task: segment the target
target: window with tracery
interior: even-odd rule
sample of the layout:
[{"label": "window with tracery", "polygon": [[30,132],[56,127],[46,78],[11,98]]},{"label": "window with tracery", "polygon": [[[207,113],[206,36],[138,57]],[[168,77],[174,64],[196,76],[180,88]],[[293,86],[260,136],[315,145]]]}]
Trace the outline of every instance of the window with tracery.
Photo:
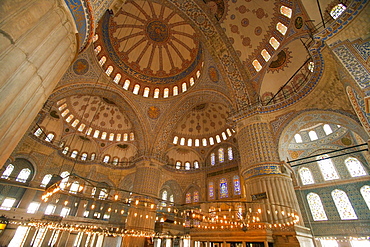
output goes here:
[{"label": "window with tracery", "polygon": [[366,185],[362,186],[360,190],[361,194],[369,209],[370,211],[370,187],[369,185]]},{"label": "window with tracery", "polygon": [[323,156],[319,156],[317,162],[319,165],[319,167],[323,176],[324,180],[330,180],[339,179],[339,176],[334,166],[334,165],[328,155],[321,155]]},{"label": "window with tracery", "polygon": [[227,198],[228,196],[228,187],[227,180],[224,178],[223,177],[220,181],[220,198]]},{"label": "window with tracery", "polygon": [[299,174],[303,185],[312,184],[314,184],[314,180],[311,172],[310,169],[309,169],[305,167],[299,169]]},{"label": "window with tracery", "polygon": [[347,195],[344,191],[336,189],[334,190],[333,190],[331,194],[334,201],[339,214],[341,219],[344,220],[358,219],[357,218],[357,216]]},{"label": "window with tracery", "polygon": [[218,153],[218,159],[220,163],[224,162],[224,149],[223,148],[219,148]]},{"label": "window with tracery", "polygon": [[209,197],[210,199],[214,199],[214,186],[213,182],[209,182],[208,189]]},{"label": "window with tracery", "polygon": [[6,168],[1,177],[3,179],[8,179],[11,174],[12,173],[14,169],[14,165],[10,164],[6,167]]},{"label": "window with tracery", "polygon": [[211,165],[214,166],[215,164],[215,153],[211,153],[210,157],[211,161]]},{"label": "window with tracery", "polygon": [[25,168],[21,170],[16,179],[16,181],[20,182],[25,183],[29,177],[31,173],[31,170],[29,168]]},{"label": "window with tracery", "polygon": [[307,195],[307,199],[312,216],[314,220],[315,221],[319,221],[328,220],[327,216],[324,209],[322,202],[318,194],[312,192]]},{"label": "window with tracery", "polygon": [[332,8],[331,12],[330,10],[330,14],[334,20],[335,19],[336,19],[346,10],[346,6],[344,4],[340,3],[338,4]]},{"label": "window with tracery", "polygon": [[345,164],[347,168],[350,173],[351,177],[355,177],[362,176],[366,175],[366,173],[361,163],[358,159],[353,157],[350,157],[345,160]]},{"label": "window with tracery", "polygon": [[189,192],[187,193],[186,194],[186,203],[191,203],[191,193]]},{"label": "window with tracery", "polygon": [[199,202],[199,192],[198,191],[194,191],[193,196],[193,202]]},{"label": "window with tracery", "polygon": [[235,175],[233,178],[234,191],[234,195],[240,195],[241,193],[241,189],[239,176]]},{"label": "window with tracery", "polygon": [[229,161],[233,160],[233,151],[232,147],[228,147],[228,160],[231,160]]}]

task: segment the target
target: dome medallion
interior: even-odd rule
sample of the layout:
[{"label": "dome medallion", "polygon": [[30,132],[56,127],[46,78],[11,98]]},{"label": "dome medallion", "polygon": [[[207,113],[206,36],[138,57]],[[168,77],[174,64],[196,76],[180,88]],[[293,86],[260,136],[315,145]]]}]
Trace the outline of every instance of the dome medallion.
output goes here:
[{"label": "dome medallion", "polygon": [[103,51],[98,54],[98,60],[103,55],[107,55],[107,60],[103,67],[113,66],[113,74],[118,73],[122,74],[123,81],[128,80],[134,82],[129,85],[140,84],[140,88],[149,87],[152,91],[156,88],[162,90],[167,87],[170,92],[173,92],[172,87],[178,86],[178,94],[185,90],[181,90],[183,82],[187,83],[187,89],[194,85],[194,81],[200,76],[200,72],[202,65],[202,50],[196,33],[192,26],[173,10],[158,3],[147,1],[127,1],[117,13],[113,16],[106,14],[102,19],[100,27],[97,32],[100,38],[93,46],[101,46]]}]

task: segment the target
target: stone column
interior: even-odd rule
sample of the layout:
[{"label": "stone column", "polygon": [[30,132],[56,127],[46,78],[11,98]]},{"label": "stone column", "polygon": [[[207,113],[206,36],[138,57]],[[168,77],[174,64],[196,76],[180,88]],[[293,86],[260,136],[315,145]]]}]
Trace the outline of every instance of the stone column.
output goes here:
[{"label": "stone column", "polygon": [[[132,194],[131,208],[129,209],[129,213],[127,217],[126,229],[131,230],[154,231],[156,213],[155,209],[158,202],[156,202],[142,195],[145,195],[157,197],[159,192],[160,172],[158,164],[153,164],[153,162],[145,160],[138,164],[135,176],[133,191],[141,194]],[[145,241],[145,237],[127,237],[123,243],[124,247],[144,246]],[[154,208],[150,207],[155,204]]]},{"label": "stone column", "polygon": [[2,0],[0,4],[0,121],[0,164],[4,164],[6,160],[21,139],[54,88],[72,62],[76,55],[77,45],[74,20],[65,6],[63,0]]},{"label": "stone column", "polygon": [[[266,225],[275,224],[283,224],[289,221],[287,214],[300,212],[294,192],[292,181],[289,175],[284,173],[284,168],[279,159],[277,141],[274,139],[269,122],[260,114],[255,115],[244,119],[238,122],[238,145],[241,158],[240,173],[244,179],[246,191],[246,198],[247,202],[246,207],[252,211],[251,216],[259,217],[260,221],[256,221],[256,223],[265,223]],[[298,240],[294,242],[289,242],[287,246],[299,246]],[[251,199],[257,195],[261,195],[261,199]],[[266,197],[262,194],[266,192]]]}]

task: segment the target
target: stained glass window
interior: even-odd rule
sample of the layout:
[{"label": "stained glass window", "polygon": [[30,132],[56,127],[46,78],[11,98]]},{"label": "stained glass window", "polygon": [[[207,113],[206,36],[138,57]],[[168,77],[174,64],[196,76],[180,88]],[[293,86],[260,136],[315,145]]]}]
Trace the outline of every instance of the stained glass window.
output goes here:
[{"label": "stained glass window", "polygon": [[319,221],[328,220],[322,203],[320,198],[318,194],[314,193],[309,193],[307,196],[307,200],[309,205],[312,216],[314,220],[315,221]]},{"label": "stained glass window", "polygon": [[166,98],[169,96],[169,88],[165,88],[164,90],[164,94],[163,97]]},{"label": "stained glass window", "polygon": [[345,160],[345,164],[347,168],[350,173],[351,177],[355,177],[362,176],[366,175],[366,173],[360,161],[357,159],[353,157],[350,157]]},{"label": "stained glass window", "polygon": [[326,135],[328,135],[332,133],[332,129],[331,129],[330,125],[326,124],[324,124],[323,129]]},{"label": "stained glass window", "polygon": [[228,160],[233,160],[233,152],[232,147],[228,147]]},{"label": "stained glass window", "polygon": [[346,6],[341,3],[338,4],[332,8],[331,12],[330,10],[330,15],[331,15],[333,19],[337,19],[346,9]]},{"label": "stained glass window", "polygon": [[186,203],[191,203],[191,193],[189,192],[190,193],[186,193]]},{"label": "stained glass window", "polygon": [[174,96],[178,95],[178,86],[174,86],[173,89],[173,94]]},{"label": "stained glass window", "polygon": [[193,196],[193,202],[199,202],[199,192],[198,191],[194,191]]},{"label": "stained glass window", "polygon": [[333,190],[331,194],[335,203],[337,209],[341,219],[344,220],[358,219],[357,218],[357,216],[346,193],[344,191],[336,189],[337,190]]},{"label": "stained glass window", "polygon": [[160,92],[159,88],[156,88],[154,91],[154,98],[159,98],[159,94]]},{"label": "stained glass window", "polygon": [[218,158],[220,163],[224,162],[224,149],[223,148],[219,148],[218,153]]},{"label": "stained glass window", "polygon": [[241,190],[239,176],[235,175],[233,178],[234,190],[234,195],[239,195],[241,194]]},{"label": "stained glass window", "polygon": [[304,167],[300,169],[299,170],[299,174],[303,185],[312,184],[314,184],[314,180],[311,172],[308,168]]},{"label": "stained glass window", "polygon": [[211,157],[210,155],[211,160],[211,164],[212,166],[215,165],[215,153],[211,153]]},{"label": "stained glass window", "polygon": [[184,81],[184,83],[182,83],[182,92],[186,92],[187,90],[187,85]]},{"label": "stained glass window", "polygon": [[370,186],[368,185],[364,185],[366,186],[361,187],[360,191],[370,211]]},{"label": "stained glass window", "polygon": [[42,180],[41,185],[40,183],[40,187],[46,187],[46,186],[50,181],[52,177],[52,176],[51,174],[47,174],[47,176],[46,174]]},{"label": "stained glass window", "polygon": [[14,169],[14,166],[11,164],[9,164],[6,168],[1,177],[1,178],[6,179],[8,179]]},{"label": "stained glass window", "polygon": [[25,168],[21,170],[16,179],[16,181],[20,182],[25,183],[29,177],[31,173],[31,170],[29,168]]},{"label": "stained glass window", "polygon": [[227,198],[228,196],[228,189],[227,180],[224,178],[223,177],[220,181],[220,198]]},{"label": "stained glass window", "polygon": [[[318,162],[321,172],[323,176],[324,180],[330,180],[339,179],[339,176],[334,166],[334,165],[328,155],[323,155],[318,157]],[[325,158],[327,159],[324,159]]]},{"label": "stained glass window", "polygon": [[209,182],[208,191],[209,189],[209,197],[210,199],[214,199],[214,186],[213,182]]},{"label": "stained glass window", "polygon": [[128,89],[130,85],[130,80],[126,79],[123,86],[123,89],[128,90]]}]

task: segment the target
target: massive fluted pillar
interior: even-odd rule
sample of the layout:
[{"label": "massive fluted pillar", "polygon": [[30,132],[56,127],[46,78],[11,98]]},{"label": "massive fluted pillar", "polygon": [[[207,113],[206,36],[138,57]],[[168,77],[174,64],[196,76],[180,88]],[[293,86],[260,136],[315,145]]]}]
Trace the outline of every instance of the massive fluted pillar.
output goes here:
[{"label": "massive fluted pillar", "polygon": [[[295,195],[291,178],[288,174],[284,172],[284,167],[279,158],[276,140],[274,139],[269,122],[262,115],[258,114],[254,116],[238,121],[238,141],[241,158],[240,172],[244,179],[246,191],[246,198],[254,212],[261,210],[260,222],[270,226],[276,226],[273,234],[275,241],[275,246],[299,246],[298,240],[295,236],[294,229],[291,225],[291,218],[292,213],[300,216],[298,203]],[[289,226],[292,232],[288,234],[289,238],[280,241],[281,235],[275,232],[280,230],[279,225]]]},{"label": "massive fluted pillar", "polygon": [[54,88],[73,60],[76,55],[77,45],[74,20],[64,5],[64,0],[1,0],[0,5],[0,120],[0,164],[4,164],[7,159],[39,111]]}]

